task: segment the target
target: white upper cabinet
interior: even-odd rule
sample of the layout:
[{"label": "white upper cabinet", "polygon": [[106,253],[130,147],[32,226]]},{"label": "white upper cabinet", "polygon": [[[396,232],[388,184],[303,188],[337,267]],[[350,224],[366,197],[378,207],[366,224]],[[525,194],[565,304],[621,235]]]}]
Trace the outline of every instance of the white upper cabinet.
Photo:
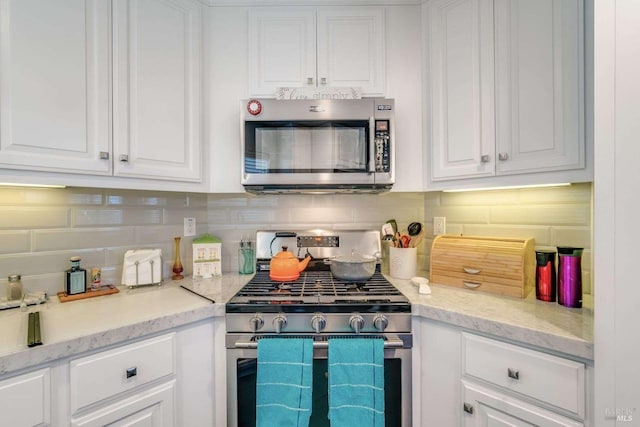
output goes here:
[{"label": "white upper cabinet", "polygon": [[364,96],[385,96],[385,17],[384,8],[374,7],[342,8],[314,8],[310,7],[292,8],[273,7],[269,8],[257,8],[249,10],[248,41],[249,91],[251,96],[274,97],[278,87],[361,87]]},{"label": "white upper cabinet", "polygon": [[[173,181],[180,184],[201,182],[203,173],[202,160],[202,5],[196,0],[0,0],[0,129],[0,169],[34,171],[47,182],[47,178],[61,184],[139,188],[137,178],[146,178],[145,188]],[[67,174],[40,175],[41,171]]]},{"label": "white upper cabinet", "polygon": [[494,174],[492,161],[495,139],[494,117],[493,12],[492,0],[442,0],[429,3],[429,55],[431,115],[431,165],[432,179],[436,180],[468,176],[490,176]]},{"label": "white upper cabinet", "polygon": [[159,179],[199,181],[201,177],[201,123],[200,119],[201,103],[201,58],[202,18],[201,7],[197,1],[183,0],[115,0],[113,4],[114,36],[114,85],[114,167],[116,175]]},{"label": "white upper cabinet", "polygon": [[110,150],[109,63],[109,2],[102,0],[1,0],[0,5],[0,127],[0,168],[47,170],[59,172],[80,172],[88,174],[111,174]]},{"label": "white upper cabinet", "polygon": [[583,45],[584,37],[582,0],[437,0],[428,4],[428,58],[429,76],[431,168],[430,177],[432,182],[459,179],[571,170],[585,168],[584,74]]},{"label": "white upper cabinet", "polygon": [[496,55],[496,117],[497,173],[502,174],[584,167],[585,162],[583,49],[582,0],[495,0]]}]

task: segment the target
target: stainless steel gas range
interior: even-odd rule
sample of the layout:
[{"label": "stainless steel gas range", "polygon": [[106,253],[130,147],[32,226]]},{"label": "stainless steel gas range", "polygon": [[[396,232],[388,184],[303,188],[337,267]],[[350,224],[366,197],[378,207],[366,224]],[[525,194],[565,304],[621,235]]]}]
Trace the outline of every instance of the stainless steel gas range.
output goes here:
[{"label": "stainless steel gas range", "polygon": [[[255,387],[258,340],[265,337],[311,337],[314,341],[314,361],[313,410],[310,426],[330,426],[326,418],[327,382],[326,374],[328,341],[330,337],[379,337],[384,339],[385,367],[385,426],[411,427],[411,307],[408,299],[393,286],[379,271],[379,265],[371,278],[361,283],[334,279],[325,261],[334,257],[354,252],[380,257],[380,233],[375,230],[320,230],[288,231],[259,231],[256,236],[256,275],[226,305],[226,330],[228,400],[228,427],[255,426]],[[282,282],[272,281],[269,276],[270,259],[285,245],[299,258],[309,255],[313,258],[297,280]]]}]

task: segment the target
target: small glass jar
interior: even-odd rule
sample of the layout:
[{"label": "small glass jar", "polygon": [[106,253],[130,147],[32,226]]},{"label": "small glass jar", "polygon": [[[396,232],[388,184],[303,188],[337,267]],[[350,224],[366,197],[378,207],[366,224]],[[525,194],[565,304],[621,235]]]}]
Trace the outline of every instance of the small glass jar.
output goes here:
[{"label": "small glass jar", "polygon": [[21,300],[23,296],[23,285],[21,279],[21,275],[16,274],[8,276],[7,293],[7,300],[10,301],[17,300]]}]

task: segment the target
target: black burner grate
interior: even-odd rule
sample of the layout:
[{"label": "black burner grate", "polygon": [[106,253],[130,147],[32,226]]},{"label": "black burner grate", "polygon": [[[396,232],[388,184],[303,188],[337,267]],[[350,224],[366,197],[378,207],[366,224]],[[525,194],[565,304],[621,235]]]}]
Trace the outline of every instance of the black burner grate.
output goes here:
[{"label": "black burner grate", "polygon": [[286,282],[279,282],[271,280],[268,271],[258,271],[252,280],[239,291],[235,296],[244,297],[258,297],[263,298],[269,296],[307,297],[316,296],[332,296],[337,298],[346,297],[381,296],[398,296],[403,295],[377,271],[367,282],[352,282],[335,279],[329,271],[318,271],[302,272],[298,280]]}]

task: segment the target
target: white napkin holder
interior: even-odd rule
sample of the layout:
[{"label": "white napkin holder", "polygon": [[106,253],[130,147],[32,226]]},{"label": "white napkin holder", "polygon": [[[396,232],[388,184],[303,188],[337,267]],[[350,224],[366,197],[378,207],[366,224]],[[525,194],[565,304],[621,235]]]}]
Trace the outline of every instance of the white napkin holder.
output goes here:
[{"label": "white napkin holder", "polygon": [[128,250],[124,256],[122,276],[122,284],[131,287],[160,284],[162,280],[162,268],[161,249],[139,249],[135,250]]}]

